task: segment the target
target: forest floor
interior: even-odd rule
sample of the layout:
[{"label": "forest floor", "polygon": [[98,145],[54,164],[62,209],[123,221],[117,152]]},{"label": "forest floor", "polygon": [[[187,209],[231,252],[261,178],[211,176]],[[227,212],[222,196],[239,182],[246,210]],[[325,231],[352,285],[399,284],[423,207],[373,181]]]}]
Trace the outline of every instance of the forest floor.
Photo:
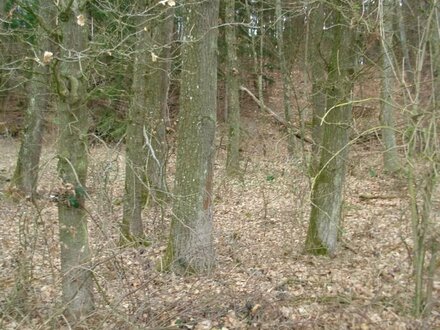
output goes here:
[{"label": "forest floor", "polygon": [[[310,147],[306,144],[304,153],[299,144],[297,156],[288,157],[285,133],[279,125],[250,105],[243,115],[242,144],[242,176],[233,180],[224,174],[226,140],[221,124],[218,136],[214,194],[215,213],[214,220],[217,267],[209,274],[183,277],[157,271],[167,243],[170,208],[147,208],[144,213],[146,233],[152,244],[141,248],[122,248],[118,246],[124,183],[124,153],[121,145],[95,145],[90,152],[89,189],[90,199],[87,203],[96,292],[96,311],[84,328],[105,329],[143,329],[163,327],[176,329],[440,329],[440,273],[434,281],[434,309],[425,319],[415,319],[411,313],[414,287],[412,273],[412,237],[405,178],[391,178],[382,172],[382,147],[376,138],[353,144],[346,179],[340,246],[334,258],[305,255],[303,249],[308,222],[310,185],[306,165]],[[43,153],[39,191],[42,198],[33,203],[25,200],[17,201],[6,193],[7,180],[12,174],[20,141],[5,137],[0,140],[0,329],[67,329],[61,314],[58,226],[56,204],[50,201],[49,194],[57,188],[55,142],[48,137]],[[172,179],[174,172],[174,151],[169,161],[168,176]],[[358,121],[375,122],[378,118],[364,114],[359,116]],[[434,202],[439,206],[438,192]]]}]

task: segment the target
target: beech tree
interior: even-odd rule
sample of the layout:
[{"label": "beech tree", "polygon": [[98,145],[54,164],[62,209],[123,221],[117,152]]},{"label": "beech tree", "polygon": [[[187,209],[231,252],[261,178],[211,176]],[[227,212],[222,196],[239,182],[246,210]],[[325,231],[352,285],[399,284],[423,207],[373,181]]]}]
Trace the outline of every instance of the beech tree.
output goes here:
[{"label": "beech tree", "polygon": [[326,83],[326,109],[321,119],[322,129],[322,137],[317,172],[312,180],[311,205],[311,210],[305,248],[308,253],[317,254],[334,254],[336,249],[340,223],[346,159],[347,158],[352,106],[350,101],[353,82],[354,65],[353,48],[354,34],[353,27],[346,18],[349,10],[348,4],[344,1],[335,0],[331,2],[333,6],[332,24],[327,33],[331,34],[332,42],[331,55],[328,64],[328,77]]},{"label": "beech tree", "polygon": [[201,1],[190,0],[186,2],[183,11],[183,37],[181,87],[176,168],[172,220],[169,241],[164,260],[164,268],[180,273],[185,273],[209,271],[214,265],[214,252],[212,228],[213,207],[212,202],[213,166],[215,149],[214,142],[216,123],[217,63],[217,24],[219,9],[219,0]]}]

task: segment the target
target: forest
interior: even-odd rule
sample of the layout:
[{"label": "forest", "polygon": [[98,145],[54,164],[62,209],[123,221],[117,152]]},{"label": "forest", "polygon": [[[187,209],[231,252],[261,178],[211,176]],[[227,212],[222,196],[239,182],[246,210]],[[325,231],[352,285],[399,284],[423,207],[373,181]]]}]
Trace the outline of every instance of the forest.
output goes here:
[{"label": "forest", "polygon": [[195,330],[296,329],[440,329],[440,134],[440,0],[0,0],[0,329],[190,329]]}]

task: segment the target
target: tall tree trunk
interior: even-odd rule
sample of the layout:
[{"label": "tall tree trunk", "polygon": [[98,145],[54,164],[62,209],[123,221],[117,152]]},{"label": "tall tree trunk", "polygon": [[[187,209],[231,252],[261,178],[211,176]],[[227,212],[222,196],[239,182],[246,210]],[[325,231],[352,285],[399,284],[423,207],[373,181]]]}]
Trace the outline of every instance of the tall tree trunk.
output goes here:
[{"label": "tall tree trunk", "polygon": [[[38,55],[38,60],[33,63],[33,72],[28,87],[28,103],[26,111],[25,126],[17,160],[16,166],[12,180],[11,185],[17,189],[25,196],[33,197],[36,192],[38,177],[40,156],[41,152],[44,126],[44,115],[49,103],[50,97],[49,80],[49,69],[50,57],[44,57],[45,52],[50,52],[51,46],[47,34],[41,26],[38,26],[35,39],[34,53]],[[51,27],[50,21],[53,8],[49,2],[40,5],[38,14],[41,20],[46,26]]]},{"label": "tall tree trunk", "polygon": [[251,43],[251,47],[253,62],[253,66],[256,85],[259,99],[260,103],[260,109],[262,109],[264,104],[263,82],[262,59],[262,53],[260,54],[260,58],[258,57],[256,41],[256,37],[258,34],[259,29],[260,31],[260,49],[261,51],[263,41],[261,21],[257,22],[261,24],[259,28],[258,25],[252,25],[252,18],[255,18],[256,14],[251,10],[251,6],[253,6],[252,1],[245,0],[247,19],[251,20],[249,29],[250,31]]},{"label": "tall tree trunk", "polygon": [[87,221],[87,214],[85,210],[85,190],[88,164],[87,155],[87,135],[88,125],[87,110],[84,97],[86,93],[86,77],[83,71],[85,54],[88,44],[88,36],[86,16],[83,10],[85,6],[84,2],[75,0],[60,2],[59,24],[61,31],[61,49],[60,62],[56,69],[56,84],[58,96],[58,110],[60,135],[59,140],[58,161],[58,173],[62,183],[60,187],[60,198],[58,206],[60,233],[62,285],[62,294],[67,320],[74,322],[86,316],[94,308],[92,275],[90,268],[90,252],[88,240]]},{"label": "tall tree trunk", "polygon": [[[327,109],[321,121],[323,125],[322,139],[319,160],[318,172],[313,180],[311,202],[311,211],[305,247],[306,252],[314,254],[334,254],[336,249],[341,213],[343,188],[345,175],[345,165],[348,152],[348,146],[352,107],[350,103],[352,84],[351,78],[353,73],[354,60],[351,47],[353,41],[351,28],[348,22],[344,22],[343,15],[339,10],[335,14],[334,24],[331,31],[333,38],[333,44],[332,55],[329,63],[327,87]],[[344,10],[344,4],[340,1],[335,1],[340,11]]]},{"label": "tall tree trunk", "polygon": [[[425,59],[430,61],[431,86],[432,96],[429,104],[424,110],[421,104],[417,104],[418,121],[411,127],[413,131],[420,129],[424,130],[423,143],[423,167],[415,167],[419,159],[415,151],[418,146],[414,143],[410,143],[408,155],[411,164],[408,168],[409,186],[408,190],[410,198],[414,251],[413,263],[414,269],[415,292],[414,299],[414,313],[418,316],[428,316],[433,306],[433,301],[432,297],[434,285],[434,276],[438,255],[439,237],[435,229],[433,214],[433,198],[437,187],[440,162],[438,155],[439,145],[439,138],[437,130],[438,122],[438,114],[440,102],[440,80],[438,72],[440,71],[440,1],[434,0],[429,5],[429,9],[425,7],[424,16],[424,29],[421,34],[428,38],[421,38],[418,57],[421,62],[418,67],[422,67]],[[421,69],[417,69],[416,84],[420,86],[426,78],[420,74]],[[429,56],[424,52],[429,49]],[[430,256],[429,265],[427,255]],[[415,90],[420,91],[420,87]]]},{"label": "tall tree trunk", "polygon": [[433,27],[431,33],[430,45],[431,49],[430,55],[431,61],[431,70],[433,78],[433,90],[434,98],[433,100],[434,104],[434,108],[437,113],[437,115],[440,110],[440,2],[437,0],[435,0],[433,10]]},{"label": "tall tree trunk", "polygon": [[[157,202],[162,201],[166,194],[165,165],[167,150],[165,131],[167,111],[167,98],[169,81],[168,77],[170,66],[168,59],[168,48],[172,34],[172,10],[161,6],[161,12],[154,10],[148,12],[149,17],[138,17],[138,23],[137,40],[133,74],[132,96],[129,110],[126,141],[126,168],[125,191],[123,218],[121,228],[122,240],[146,244],[142,220],[142,211],[147,201],[151,196]],[[150,0],[143,1],[144,6],[139,6],[139,10],[143,11],[150,4]],[[154,20],[150,16],[154,14]]]},{"label": "tall tree trunk", "polygon": [[171,66],[170,53],[171,45],[173,34],[173,23],[174,12],[173,8],[168,6],[159,13],[155,23],[150,24],[151,37],[148,44],[150,53],[148,57],[149,61],[149,70],[146,77],[146,103],[147,115],[145,136],[147,149],[147,177],[150,196],[154,203],[161,205],[167,198],[168,190],[166,182],[166,164],[168,149],[166,138],[166,128],[168,120],[168,107],[167,103],[169,87],[169,78]]},{"label": "tall tree trunk", "polygon": [[407,0],[400,0],[401,3],[397,6],[398,17],[399,35],[400,44],[402,52],[402,55],[404,63],[405,75],[405,80],[407,84],[412,84],[414,79],[414,74],[413,67],[412,56],[410,56],[410,52],[409,47],[410,47],[407,35],[407,28],[406,23],[408,20],[408,15],[405,15],[407,11]]},{"label": "tall tree trunk", "polygon": [[292,113],[291,96],[291,84],[290,73],[288,69],[284,52],[283,27],[283,18],[281,0],[276,0],[275,9],[276,29],[276,33],[278,53],[278,57],[281,69],[283,85],[283,90],[284,112],[286,121],[288,124],[287,128],[288,138],[288,150],[291,157],[294,153],[295,145],[295,135],[292,129],[293,123],[292,124],[293,117]]},{"label": "tall tree trunk", "polygon": [[226,169],[228,174],[235,175],[239,172],[239,163],[240,123],[239,83],[239,67],[236,49],[237,46],[235,20],[235,0],[226,0],[225,17],[226,21],[225,34],[227,53],[226,86],[226,95],[228,110],[228,117],[229,137],[227,151],[227,156]]},{"label": "tall tree trunk", "polygon": [[184,10],[184,42],[182,56],[182,68],[181,91],[176,168],[173,213],[169,242],[165,257],[165,269],[170,269],[178,273],[209,271],[214,265],[214,252],[212,226],[213,209],[212,198],[213,164],[215,149],[214,142],[216,122],[217,62],[217,25],[219,0],[203,1],[187,1]]},{"label": "tall tree trunk", "polygon": [[400,169],[400,165],[396,142],[393,100],[393,84],[395,77],[393,66],[393,55],[392,51],[393,35],[393,22],[392,18],[395,12],[395,0],[381,0],[379,3],[380,27],[382,52],[382,73],[381,106],[381,112],[380,117],[382,138],[385,149],[384,154],[384,170],[390,173],[397,173]]},{"label": "tall tree trunk", "polygon": [[[131,242],[144,243],[145,237],[142,220],[142,211],[147,200],[148,190],[146,178],[146,165],[147,153],[145,149],[144,129],[146,124],[146,75],[148,68],[148,56],[152,56],[146,52],[146,45],[150,38],[148,35],[148,26],[146,18],[141,16],[137,18],[136,24],[138,28],[137,33],[137,41],[135,51],[133,69],[133,79],[131,91],[132,94],[129,109],[126,133],[126,156],[125,179],[125,192],[123,208],[123,217],[121,227],[121,243]],[[138,9],[142,12],[148,3],[148,1],[144,0]]]},{"label": "tall tree trunk", "polygon": [[325,90],[327,74],[323,54],[327,54],[329,47],[327,38],[324,34],[323,23],[325,20],[324,5],[320,4],[310,12],[307,21],[306,59],[307,63],[307,73],[312,86],[310,101],[313,113],[312,118],[312,138],[314,143],[312,147],[313,151],[311,156],[309,172],[312,178],[319,172],[319,161],[320,149],[322,138],[322,129],[321,120],[325,114],[326,104],[326,92]]}]

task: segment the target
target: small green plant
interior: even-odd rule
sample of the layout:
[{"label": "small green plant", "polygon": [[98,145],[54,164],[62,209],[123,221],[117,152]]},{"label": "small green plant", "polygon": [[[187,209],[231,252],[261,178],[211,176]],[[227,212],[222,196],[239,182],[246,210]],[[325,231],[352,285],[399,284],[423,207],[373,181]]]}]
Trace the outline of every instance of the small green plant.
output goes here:
[{"label": "small green plant", "polygon": [[267,175],[266,180],[266,181],[271,182],[273,182],[275,180],[275,176],[273,175]]},{"label": "small green plant", "polygon": [[377,173],[375,169],[371,167],[369,169],[369,173],[370,177],[377,177]]}]

